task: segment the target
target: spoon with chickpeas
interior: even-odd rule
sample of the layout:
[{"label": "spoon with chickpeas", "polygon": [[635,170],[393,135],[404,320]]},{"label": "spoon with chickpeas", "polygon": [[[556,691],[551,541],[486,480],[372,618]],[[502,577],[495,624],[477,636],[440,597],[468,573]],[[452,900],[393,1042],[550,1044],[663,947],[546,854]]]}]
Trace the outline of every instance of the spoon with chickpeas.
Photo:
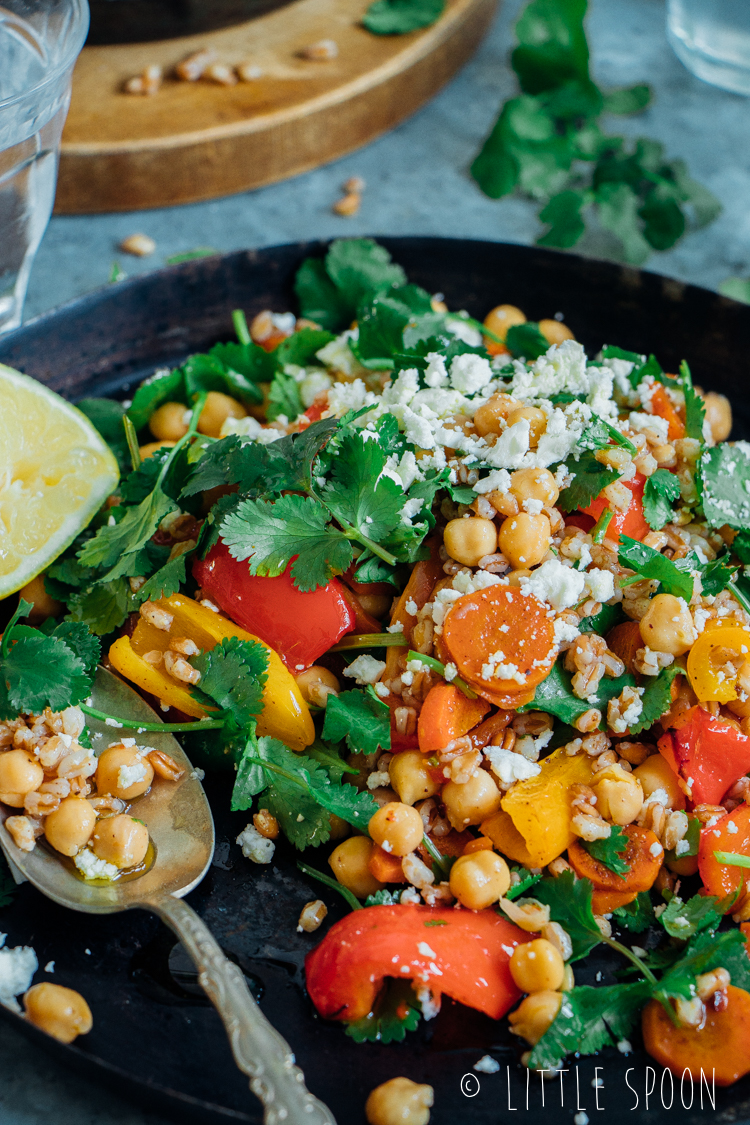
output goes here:
[{"label": "spoon with chickpeas", "polygon": [[[155,913],[175,932],[198,969],[199,980],[224,1022],[236,1063],[250,1078],[250,1087],[264,1105],[266,1125],[336,1125],[330,1110],[309,1092],[289,1046],[262,1013],[247,986],[242,970],[227,959],[203,921],[182,898],[203,880],[213,857],[215,837],[211,810],[197,774],[171,733],[148,730],[149,756],[163,767],[144,794],[135,782],[135,767],[127,758],[129,738],[112,748],[113,726],[89,718],[88,730],[94,749],[109,747],[101,754],[101,766],[132,785],[124,790],[126,802],[137,795],[132,817],[116,806],[102,810],[96,802],[114,800],[127,807],[120,797],[86,798],[72,793],[59,802],[45,831],[46,844],[24,839],[19,809],[0,804],[0,847],[13,867],[48,898],[68,908],[92,914],[107,914],[139,907]],[[130,721],[153,725],[156,715],[137,693],[109,672],[99,668],[92,694],[92,706]],[[74,861],[85,851],[93,863],[111,864],[122,876],[106,881],[96,878],[97,867],[86,870]],[[145,740],[136,728],[123,732]],[[40,802],[48,795],[40,791]]]}]

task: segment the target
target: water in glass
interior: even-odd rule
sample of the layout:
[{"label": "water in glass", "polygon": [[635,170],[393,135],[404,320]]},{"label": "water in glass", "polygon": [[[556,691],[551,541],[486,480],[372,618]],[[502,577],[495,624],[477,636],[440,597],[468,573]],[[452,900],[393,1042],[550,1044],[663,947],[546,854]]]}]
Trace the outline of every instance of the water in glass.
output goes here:
[{"label": "water in glass", "polygon": [[750,0],[668,0],[667,28],[670,41],[678,57],[696,76],[714,85],[745,95],[750,94]]},{"label": "water in glass", "polygon": [[61,134],[69,103],[72,66],[85,38],[87,22],[86,0],[6,0],[0,3],[0,333],[20,324],[30,268],[51,214],[54,199]]}]

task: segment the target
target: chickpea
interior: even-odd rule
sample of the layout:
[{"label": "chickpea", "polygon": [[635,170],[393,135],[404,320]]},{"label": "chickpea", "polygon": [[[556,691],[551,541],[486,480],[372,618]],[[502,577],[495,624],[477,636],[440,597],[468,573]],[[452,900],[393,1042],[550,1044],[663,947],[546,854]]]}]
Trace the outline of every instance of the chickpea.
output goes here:
[{"label": "chickpea", "polygon": [[[145,793],[152,784],[154,774],[153,767],[146,757],[141,755],[133,748],[116,745],[104,751],[98,759],[96,778],[97,790],[100,795],[108,794],[129,801]],[[133,771],[128,778],[128,771]]]},{"label": "chickpea", "polygon": [[559,489],[554,476],[547,468],[528,468],[516,470],[511,474],[510,490],[520,503],[527,499],[540,500],[545,506],[553,506],[559,498]]},{"label": "chickpea", "polygon": [[177,402],[166,402],[156,409],[149,420],[149,427],[155,438],[159,441],[170,441],[175,443],[188,432],[190,420],[190,410],[184,404]]},{"label": "chickpea", "polygon": [[351,831],[351,826],[344,820],[335,814],[330,814],[330,840],[336,840],[343,839],[349,835]]},{"label": "chickpea", "polygon": [[23,587],[19,592],[19,598],[31,603],[32,607],[27,619],[33,626],[51,616],[56,616],[61,613],[63,607],[61,603],[55,600],[47,593],[43,576],[38,575]]},{"label": "chickpea", "polygon": [[469,825],[476,825],[488,818],[500,808],[501,792],[487,771],[480,769],[466,782],[461,784],[451,781],[444,786],[441,796],[446,809],[447,816],[453,828],[460,832]]},{"label": "chickpea", "polygon": [[473,421],[477,434],[481,437],[486,437],[489,433],[499,434],[503,430],[505,422],[511,412],[519,408],[520,403],[509,395],[501,393],[493,396],[475,412]]},{"label": "chickpea", "polygon": [[230,417],[239,419],[244,417],[248,414],[243,405],[233,398],[220,392],[210,391],[208,395],[198,423],[199,432],[208,436],[219,437],[224,422]]},{"label": "chickpea", "polygon": [[337,677],[325,667],[314,665],[295,677],[296,681],[305,702],[322,707],[326,706],[328,696],[332,694],[337,695],[340,690],[340,683]]},{"label": "chickpea", "polygon": [[685,601],[670,594],[657,594],[650,602],[648,610],[640,622],[640,633],[645,645],[654,651],[666,653],[678,656],[688,651],[698,636]]},{"label": "chickpea", "polygon": [[646,798],[660,788],[666,793],[668,799],[666,807],[673,809],[680,809],[684,807],[685,801],[683,793],[679,785],[678,777],[665,759],[659,752],[647,758],[643,763],[632,771],[632,776],[638,780]]},{"label": "chickpea", "polygon": [[370,1093],[365,1106],[366,1119],[369,1125],[428,1125],[430,1117],[430,1109],[434,1101],[434,1092],[431,1086],[418,1084],[404,1077],[397,1077],[377,1087]]},{"label": "chickpea", "polygon": [[517,587],[520,587],[524,579],[528,578],[531,574],[531,570],[524,568],[520,568],[520,569],[512,571],[507,575],[509,585]]},{"label": "chickpea", "polygon": [[592,787],[597,799],[596,808],[602,817],[617,825],[626,825],[633,822],[642,808],[644,797],[643,790],[637,777],[623,769],[620,765],[612,765],[601,771]]},{"label": "chickpea", "polygon": [[546,416],[542,410],[536,407],[521,407],[508,414],[507,423],[509,427],[524,419],[528,420],[530,429],[529,438],[530,449],[536,448],[541,437],[546,430],[547,420]]},{"label": "chickpea", "polygon": [[44,780],[44,770],[37,760],[21,748],[0,753],[0,801],[12,807],[23,807],[26,795],[37,790]]},{"label": "chickpea", "polygon": [[563,323],[554,319],[543,319],[538,322],[538,327],[540,332],[550,345],[558,345],[569,339],[575,339],[574,335],[570,328]]},{"label": "chickpea", "polygon": [[78,1035],[90,1033],[93,1025],[92,1013],[84,997],[76,991],[50,982],[43,982],[30,988],[23,997],[26,1018],[37,1027],[64,1044],[70,1044]]},{"label": "chickpea", "polygon": [[505,341],[508,330],[512,327],[526,323],[527,318],[522,311],[513,305],[503,304],[492,309],[485,318],[483,323],[486,327],[502,340]]},{"label": "chickpea", "polygon": [[517,1009],[509,1014],[508,1019],[511,1031],[525,1039],[530,1045],[535,1045],[542,1037],[549,1028],[556,1017],[562,1004],[562,995],[559,991],[546,990],[532,993],[523,1000]]},{"label": "chickpea", "polygon": [[517,516],[509,517],[503,521],[498,537],[498,547],[509,561],[514,569],[527,569],[541,562],[549,550],[551,539],[551,526],[549,518],[543,513],[535,514],[521,511]]},{"label": "chickpea", "polygon": [[393,600],[392,596],[388,594],[359,593],[357,596],[360,604],[366,613],[368,613],[377,620],[383,618],[390,608]]},{"label": "chickpea", "polygon": [[158,450],[162,448],[171,448],[177,443],[173,441],[154,441],[156,442],[147,443],[139,447],[139,453],[142,461],[151,457]]},{"label": "chickpea", "polygon": [[471,854],[463,855],[456,860],[450,872],[450,889],[452,893],[464,907],[473,910],[482,910],[497,902],[507,891],[510,885],[510,873],[507,863],[500,855],[490,850],[480,850]]},{"label": "chickpea", "polygon": [[424,826],[420,813],[410,805],[398,802],[389,802],[381,807],[370,819],[368,829],[371,839],[386,851],[394,855],[403,857],[416,849],[421,842],[424,834]]},{"label": "chickpea", "polygon": [[383,885],[369,871],[368,864],[373,848],[373,842],[366,836],[353,836],[340,843],[329,857],[329,863],[338,882],[351,891],[359,898],[365,898],[381,889]]},{"label": "chickpea", "polygon": [[58,808],[47,816],[44,821],[44,833],[47,840],[52,847],[63,855],[74,856],[88,843],[96,824],[96,814],[91,804],[83,798],[76,796],[70,796],[62,800]]},{"label": "chickpea", "polygon": [[394,755],[389,766],[389,773],[392,785],[402,802],[408,805],[414,805],[418,801],[434,796],[439,791],[439,786],[427,764],[425,755],[418,751],[403,751]]},{"label": "chickpea", "polygon": [[144,824],[127,814],[121,814],[99,820],[92,838],[92,849],[98,858],[114,865],[120,870],[135,867],[142,863],[147,854],[149,841],[148,830]]},{"label": "chickpea", "polygon": [[482,557],[496,552],[498,539],[496,526],[492,520],[476,517],[452,519],[447,525],[444,532],[444,545],[449,556],[464,566],[476,567]]},{"label": "chickpea", "polygon": [[714,442],[718,443],[728,438],[732,428],[732,411],[730,403],[726,397],[715,392],[708,392],[703,395],[704,400],[705,414]]},{"label": "chickpea", "polygon": [[520,990],[527,993],[534,993],[559,990],[564,982],[565,964],[559,951],[551,942],[543,938],[539,938],[515,947],[509,965],[511,975],[515,983]]}]

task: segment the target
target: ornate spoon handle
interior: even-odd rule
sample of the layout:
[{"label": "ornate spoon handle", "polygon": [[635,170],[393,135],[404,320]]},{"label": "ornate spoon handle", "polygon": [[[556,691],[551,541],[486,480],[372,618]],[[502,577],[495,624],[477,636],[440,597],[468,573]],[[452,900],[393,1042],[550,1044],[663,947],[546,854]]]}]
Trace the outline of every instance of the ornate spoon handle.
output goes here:
[{"label": "ornate spoon handle", "polygon": [[225,1026],[236,1063],[250,1079],[250,1089],[264,1103],[264,1125],[337,1125],[331,1111],[306,1089],[303,1072],[297,1067],[290,1047],[262,1013],[249,990],[242,971],[226,958],[210,931],[197,914],[181,899],[166,895],[141,904],[156,913],[177,934],[199,971],[199,982],[216,1008]]}]

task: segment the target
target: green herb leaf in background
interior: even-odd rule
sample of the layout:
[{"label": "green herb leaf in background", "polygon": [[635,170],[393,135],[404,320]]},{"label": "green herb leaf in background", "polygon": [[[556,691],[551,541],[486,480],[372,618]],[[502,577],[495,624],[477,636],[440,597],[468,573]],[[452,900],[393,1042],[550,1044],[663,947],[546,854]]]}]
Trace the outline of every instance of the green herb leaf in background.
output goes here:
[{"label": "green herb leaf in background", "polygon": [[373,33],[379,35],[399,35],[430,26],[437,21],[444,11],[445,0],[375,0],[367,9],[362,19],[363,26]]}]

